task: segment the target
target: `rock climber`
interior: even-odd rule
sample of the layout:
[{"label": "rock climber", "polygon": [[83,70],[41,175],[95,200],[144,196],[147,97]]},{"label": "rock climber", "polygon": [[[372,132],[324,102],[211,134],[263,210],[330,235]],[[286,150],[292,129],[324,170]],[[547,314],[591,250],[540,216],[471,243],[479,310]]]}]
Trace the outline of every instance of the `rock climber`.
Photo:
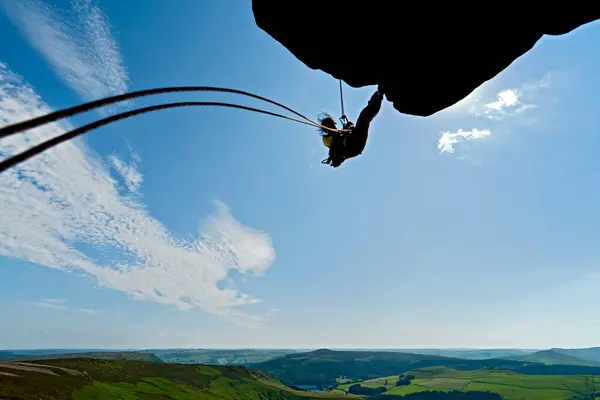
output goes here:
[{"label": "rock climber", "polygon": [[[329,157],[321,162],[327,164],[335,168],[340,166],[346,160],[358,156],[363,152],[368,138],[370,123],[379,112],[382,104],[383,94],[379,86],[377,91],[372,95],[366,107],[361,111],[355,125],[347,119],[345,115],[340,118],[344,130],[349,130],[346,132],[333,132],[323,128],[319,128],[323,143],[329,150]],[[337,129],[337,123],[330,115],[326,114],[319,119],[319,123],[323,126],[330,129]]]}]

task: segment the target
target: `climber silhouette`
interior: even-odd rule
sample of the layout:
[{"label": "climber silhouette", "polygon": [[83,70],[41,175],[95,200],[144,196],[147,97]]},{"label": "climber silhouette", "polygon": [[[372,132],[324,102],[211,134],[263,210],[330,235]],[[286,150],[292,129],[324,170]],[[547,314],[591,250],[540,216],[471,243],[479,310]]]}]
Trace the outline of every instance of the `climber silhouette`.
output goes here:
[{"label": "climber silhouette", "polygon": [[[340,166],[345,160],[360,155],[363,151],[367,142],[370,124],[380,110],[383,98],[383,94],[380,87],[371,97],[367,105],[360,113],[355,125],[347,119],[344,114],[341,118],[344,129],[348,129],[351,131],[342,133],[336,132],[331,132],[323,128],[319,128],[323,143],[329,150],[329,157],[321,162],[324,164],[328,164],[335,168]],[[319,123],[325,127],[332,129],[337,129],[336,121],[326,113],[323,117],[319,118]]]}]

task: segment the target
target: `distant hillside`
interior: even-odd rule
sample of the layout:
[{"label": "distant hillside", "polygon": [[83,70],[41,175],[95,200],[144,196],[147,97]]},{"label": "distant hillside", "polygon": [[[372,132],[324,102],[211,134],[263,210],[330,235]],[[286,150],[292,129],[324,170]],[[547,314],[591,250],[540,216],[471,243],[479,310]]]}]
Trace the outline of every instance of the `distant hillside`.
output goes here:
[{"label": "distant hillside", "polygon": [[88,358],[114,360],[131,360],[152,362],[159,363],[163,363],[163,361],[152,353],[132,352],[116,352],[92,352],[78,353],[58,354],[36,355],[19,355],[11,360],[16,361],[27,361],[34,360],[57,359]]},{"label": "distant hillside", "polygon": [[568,349],[554,348],[550,350],[564,354],[567,354],[585,360],[600,363],[600,347],[594,347],[590,348]]},{"label": "distant hillside", "polygon": [[41,356],[43,356],[73,354],[94,353],[122,353],[137,352],[136,350],[122,349],[9,349],[5,350],[0,350],[0,359],[15,358],[31,358]]},{"label": "distant hillside", "polygon": [[600,363],[583,359],[570,354],[564,353],[558,349],[556,350],[545,350],[521,356],[511,358],[511,359],[525,362],[529,362],[550,365],[573,365],[586,366],[599,367]]},{"label": "distant hillside", "polygon": [[[29,357],[38,356],[43,356],[53,354],[66,354],[71,353],[84,352],[83,350],[49,349],[25,350],[0,350],[0,360],[9,359],[13,359]],[[85,350],[85,352],[91,352],[97,350]]]},{"label": "distant hillside", "polygon": [[0,360],[2,360],[20,358],[21,356],[20,354],[12,351],[0,351]]},{"label": "distant hillside", "polygon": [[354,380],[372,379],[377,377],[397,375],[413,369],[428,367],[443,366],[450,367],[457,370],[475,370],[485,368],[503,369],[525,374],[539,374],[543,375],[556,374],[579,374],[600,375],[600,367],[596,367],[576,365],[546,365],[520,361],[503,359],[470,360],[428,355],[392,352],[344,351],[334,351],[323,349],[312,352],[293,354],[260,363],[252,364],[247,367],[267,371],[287,385],[319,385],[330,386],[336,384],[336,379],[341,376]]},{"label": "distant hillside", "polygon": [[76,359],[45,360],[34,362],[22,362],[0,363],[0,398],[15,400],[20,399],[73,399],[77,400],[140,399],[179,399],[268,400],[304,400],[325,398],[334,399],[349,398],[343,394],[327,393],[317,393],[298,391],[285,386],[268,374],[260,371],[250,371],[244,367],[232,367],[171,364],[124,360]]},{"label": "distant hillside", "polygon": [[87,357],[113,359],[127,359],[158,362],[192,364],[231,365],[244,365],[264,361],[296,352],[295,350],[279,349],[205,349],[156,349],[127,351],[111,350],[99,350],[95,349],[85,350],[61,349],[42,349],[38,350],[0,350],[0,360],[33,359],[79,357],[83,354]]},{"label": "distant hillside", "polygon": [[266,361],[270,359],[295,353],[295,350],[275,349],[277,350],[261,349],[233,349],[229,350],[211,349],[168,349],[152,350],[143,351],[152,353],[165,362],[170,363],[202,364],[221,365],[243,365]]},{"label": "distant hillside", "polygon": [[480,360],[496,358],[508,358],[521,356],[536,352],[537,350],[513,349],[397,349],[387,351],[394,351],[406,353],[421,354],[441,356],[446,357],[467,359]]}]

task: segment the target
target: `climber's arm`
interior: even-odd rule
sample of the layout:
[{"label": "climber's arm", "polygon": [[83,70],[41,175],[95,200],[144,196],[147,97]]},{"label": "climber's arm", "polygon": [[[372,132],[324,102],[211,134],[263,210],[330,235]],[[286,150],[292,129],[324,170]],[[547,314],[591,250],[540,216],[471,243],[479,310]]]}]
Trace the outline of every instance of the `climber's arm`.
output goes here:
[{"label": "climber's arm", "polygon": [[374,118],[377,115],[381,108],[383,98],[383,94],[378,91],[376,91],[372,96],[369,101],[367,105],[361,112],[357,120],[356,126],[362,125],[364,124],[368,125]]}]

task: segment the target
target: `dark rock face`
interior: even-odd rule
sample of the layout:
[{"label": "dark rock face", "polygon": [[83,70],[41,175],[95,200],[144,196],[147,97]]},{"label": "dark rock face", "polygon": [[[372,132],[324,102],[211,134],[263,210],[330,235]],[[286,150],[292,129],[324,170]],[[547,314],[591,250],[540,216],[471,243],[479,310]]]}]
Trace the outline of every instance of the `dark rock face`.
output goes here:
[{"label": "dark rock face", "polygon": [[387,98],[399,112],[421,116],[428,116],[456,103],[486,81],[492,78],[533,47],[544,34],[553,35],[565,34],[584,24],[600,18],[600,6],[593,2],[566,2],[554,4],[546,2],[492,3],[482,2],[433,2],[417,1],[409,3],[390,0],[347,1],[335,0],[251,0],[256,24],[284,46],[309,68],[322,70],[354,87],[381,84]]}]

